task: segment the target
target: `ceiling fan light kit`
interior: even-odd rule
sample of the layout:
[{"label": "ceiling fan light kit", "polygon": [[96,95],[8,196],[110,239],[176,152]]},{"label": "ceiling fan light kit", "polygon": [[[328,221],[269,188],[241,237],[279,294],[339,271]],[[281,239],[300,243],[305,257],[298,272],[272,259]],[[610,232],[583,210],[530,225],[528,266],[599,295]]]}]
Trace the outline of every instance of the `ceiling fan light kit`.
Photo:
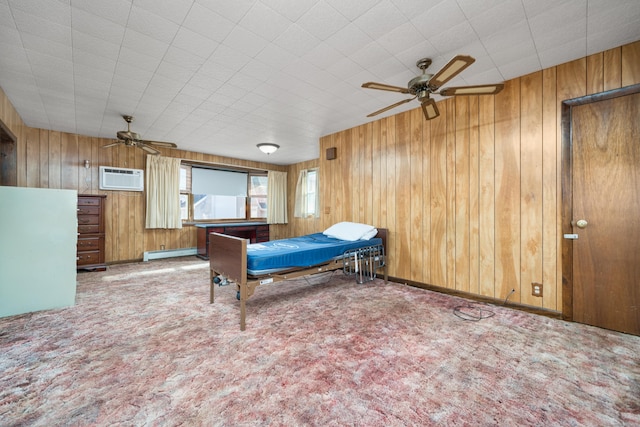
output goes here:
[{"label": "ceiling fan light kit", "polygon": [[101,148],[106,148],[122,144],[126,146],[130,146],[139,148],[151,154],[157,155],[161,153],[156,149],[153,146],[169,148],[177,148],[177,145],[173,143],[142,140],[139,134],[130,130],[130,123],[134,120],[133,116],[127,115],[121,115],[127,124],[127,131],[120,131],[116,132],[117,140],[113,143],[105,145]]},{"label": "ceiling fan light kit", "polygon": [[264,153],[268,155],[273,153],[279,149],[279,145],[272,143],[260,143],[262,144],[257,144],[257,147]]},{"label": "ceiling fan light kit", "polygon": [[438,71],[434,74],[427,74],[426,69],[431,65],[432,60],[428,58],[422,58],[416,62],[416,66],[422,70],[422,74],[410,80],[406,88],[374,82],[363,83],[362,88],[390,91],[414,95],[414,97],[397,102],[367,115],[367,117],[372,117],[411,101],[417,98],[421,104],[425,119],[430,120],[440,116],[435,100],[429,97],[432,93],[444,96],[485,95],[494,95],[500,92],[504,87],[503,83],[482,85],[454,87],[439,90],[441,86],[445,84],[476,61],[473,57],[465,55],[457,55]]}]

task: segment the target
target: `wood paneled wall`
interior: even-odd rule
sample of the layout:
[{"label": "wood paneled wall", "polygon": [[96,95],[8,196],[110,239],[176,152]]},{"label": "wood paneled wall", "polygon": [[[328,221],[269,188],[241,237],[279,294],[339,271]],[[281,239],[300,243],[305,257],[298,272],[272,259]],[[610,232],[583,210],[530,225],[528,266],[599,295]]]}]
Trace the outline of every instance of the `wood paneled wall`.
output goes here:
[{"label": "wood paneled wall", "polygon": [[[186,226],[179,230],[145,230],[145,198],[143,192],[112,191],[99,191],[99,165],[145,169],[146,154],[141,150],[123,146],[118,146],[106,149],[100,148],[113,140],[26,127],[4,93],[0,91],[0,118],[18,138],[18,186],[77,190],[81,194],[106,194],[106,235],[105,242],[107,263],[135,260],[142,260],[144,251],[196,247],[196,229],[192,226]],[[270,170],[286,171],[288,167],[229,158],[175,149],[160,149],[162,155],[203,162]],[[87,170],[84,166],[84,160],[89,160],[91,165]]]},{"label": "wood paneled wall", "polygon": [[[26,163],[26,186],[75,189],[82,194],[106,194],[106,235],[105,242],[107,263],[142,259],[143,252],[157,250],[196,247],[196,229],[192,226],[186,226],[179,230],[159,229],[149,230],[145,229],[145,211],[146,201],[144,192],[110,191],[99,191],[98,166],[109,166],[145,169],[146,154],[141,150],[129,147],[119,146],[106,149],[100,148],[112,140],[36,129],[29,129],[27,139],[28,153]],[[227,158],[175,149],[159,149],[164,156],[217,164],[257,168],[265,170],[286,170],[286,167]],[[88,160],[92,163],[89,169],[84,169],[84,160]]]},{"label": "wood paneled wall", "polygon": [[[496,96],[449,98],[438,103],[442,115],[433,121],[425,121],[419,108],[326,136],[320,139],[320,152],[337,146],[338,158],[333,160],[320,159],[322,216],[319,229],[344,220],[370,223],[390,230],[390,276],[502,300],[514,289],[510,301],[557,311],[561,310],[561,193],[560,168],[561,138],[560,105],[563,100],[640,83],[640,41],[505,82],[505,89]],[[531,296],[531,282],[544,283],[543,298]]]}]

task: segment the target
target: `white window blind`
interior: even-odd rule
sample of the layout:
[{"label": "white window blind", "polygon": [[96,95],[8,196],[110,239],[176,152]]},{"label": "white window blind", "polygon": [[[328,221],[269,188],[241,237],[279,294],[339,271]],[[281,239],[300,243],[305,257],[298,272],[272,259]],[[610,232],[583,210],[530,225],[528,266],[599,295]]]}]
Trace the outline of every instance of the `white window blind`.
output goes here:
[{"label": "white window blind", "polygon": [[191,192],[194,194],[201,194],[225,196],[243,197],[247,197],[247,180],[248,174],[244,172],[236,172],[192,167],[192,188]]}]

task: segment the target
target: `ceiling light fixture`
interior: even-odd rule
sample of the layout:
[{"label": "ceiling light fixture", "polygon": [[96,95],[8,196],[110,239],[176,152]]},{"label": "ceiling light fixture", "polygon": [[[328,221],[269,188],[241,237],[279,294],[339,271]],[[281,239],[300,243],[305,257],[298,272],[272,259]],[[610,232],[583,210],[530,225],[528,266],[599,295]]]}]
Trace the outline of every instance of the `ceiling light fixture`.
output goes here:
[{"label": "ceiling light fixture", "polygon": [[271,143],[260,143],[262,144],[257,144],[257,147],[264,153],[268,155],[273,153],[279,149],[279,145]]}]

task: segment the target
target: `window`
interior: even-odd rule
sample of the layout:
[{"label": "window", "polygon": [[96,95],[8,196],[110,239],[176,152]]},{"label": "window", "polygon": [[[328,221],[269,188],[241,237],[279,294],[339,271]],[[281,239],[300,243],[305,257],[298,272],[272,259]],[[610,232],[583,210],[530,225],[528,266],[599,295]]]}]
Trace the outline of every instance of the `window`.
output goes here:
[{"label": "window", "polygon": [[318,168],[310,169],[301,170],[298,179],[296,190],[295,207],[294,216],[303,218],[310,217],[319,217],[319,206],[318,179]]},{"label": "window", "polygon": [[249,195],[250,215],[251,218],[266,218],[267,214],[267,197],[268,175],[250,175]]},{"label": "window", "polygon": [[203,221],[210,220],[237,220],[262,219],[266,218],[267,194],[267,172],[259,172],[235,170],[229,170],[185,164],[181,169],[181,211],[183,220]]},{"label": "window", "polygon": [[180,203],[181,217],[182,221],[190,219],[190,210],[189,195],[191,192],[191,165],[181,164],[180,175]]}]

